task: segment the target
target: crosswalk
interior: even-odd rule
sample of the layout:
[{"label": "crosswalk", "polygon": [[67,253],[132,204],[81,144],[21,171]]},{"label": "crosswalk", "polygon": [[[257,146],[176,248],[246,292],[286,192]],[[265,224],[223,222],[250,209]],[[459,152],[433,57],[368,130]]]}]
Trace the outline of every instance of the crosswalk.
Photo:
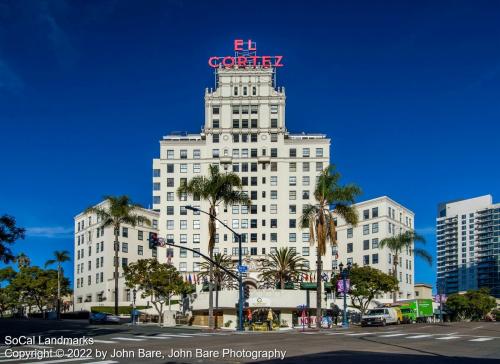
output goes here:
[{"label": "crosswalk", "polygon": [[362,332],[351,332],[347,331],[341,332],[328,332],[320,331],[314,332],[300,332],[301,334],[310,335],[340,336],[342,336],[357,338],[366,336],[373,338],[389,339],[393,338],[398,339],[418,339],[441,340],[445,341],[462,340],[475,343],[480,342],[486,342],[494,340],[500,340],[500,336],[485,336],[461,335],[456,332],[439,334],[417,333],[413,333],[397,331],[384,331]]}]

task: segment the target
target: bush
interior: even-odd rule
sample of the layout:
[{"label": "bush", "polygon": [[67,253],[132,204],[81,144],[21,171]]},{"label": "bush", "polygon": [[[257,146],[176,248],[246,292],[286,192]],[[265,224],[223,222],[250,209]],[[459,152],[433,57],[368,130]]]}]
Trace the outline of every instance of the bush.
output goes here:
[{"label": "bush", "polygon": [[[92,307],[91,308],[91,312],[96,313],[103,313],[114,314],[114,306],[94,306]],[[119,315],[131,315],[132,307],[133,306],[120,306],[119,305],[118,310]],[[149,308],[146,306],[136,306],[136,309],[139,310]]]}]

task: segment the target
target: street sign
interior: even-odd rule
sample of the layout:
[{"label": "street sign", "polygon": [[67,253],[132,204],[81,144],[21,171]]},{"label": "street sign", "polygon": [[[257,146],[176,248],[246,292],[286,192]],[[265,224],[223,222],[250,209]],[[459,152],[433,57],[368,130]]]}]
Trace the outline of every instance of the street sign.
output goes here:
[{"label": "street sign", "polygon": [[446,303],[447,299],[447,296],[444,294],[438,294],[434,297],[434,301],[437,303]]},{"label": "street sign", "polygon": [[243,265],[239,265],[238,267],[238,271],[241,273],[246,273],[248,270],[248,266]]}]

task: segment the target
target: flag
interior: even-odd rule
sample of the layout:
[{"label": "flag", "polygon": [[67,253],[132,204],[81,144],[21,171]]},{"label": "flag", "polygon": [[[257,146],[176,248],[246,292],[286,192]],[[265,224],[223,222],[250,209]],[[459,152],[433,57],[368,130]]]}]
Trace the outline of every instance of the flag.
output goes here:
[{"label": "flag", "polygon": [[188,280],[191,285],[192,283],[192,278],[190,273],[189,276]]}]

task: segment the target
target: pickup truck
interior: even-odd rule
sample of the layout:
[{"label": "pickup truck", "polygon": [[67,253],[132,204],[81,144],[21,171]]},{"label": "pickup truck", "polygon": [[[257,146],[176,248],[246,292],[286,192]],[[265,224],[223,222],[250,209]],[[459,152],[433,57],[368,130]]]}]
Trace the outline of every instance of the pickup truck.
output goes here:
[{"label": "pickup truck", "polygon": [[361,318],[361,326],[365,327],[366,326],[375,326],[379,325],[384,326],[387,324],[400,324],[400,319],[397,312],[395,308],[389,307],[384,307],[380,308],[376,308],[368,310]]}]

